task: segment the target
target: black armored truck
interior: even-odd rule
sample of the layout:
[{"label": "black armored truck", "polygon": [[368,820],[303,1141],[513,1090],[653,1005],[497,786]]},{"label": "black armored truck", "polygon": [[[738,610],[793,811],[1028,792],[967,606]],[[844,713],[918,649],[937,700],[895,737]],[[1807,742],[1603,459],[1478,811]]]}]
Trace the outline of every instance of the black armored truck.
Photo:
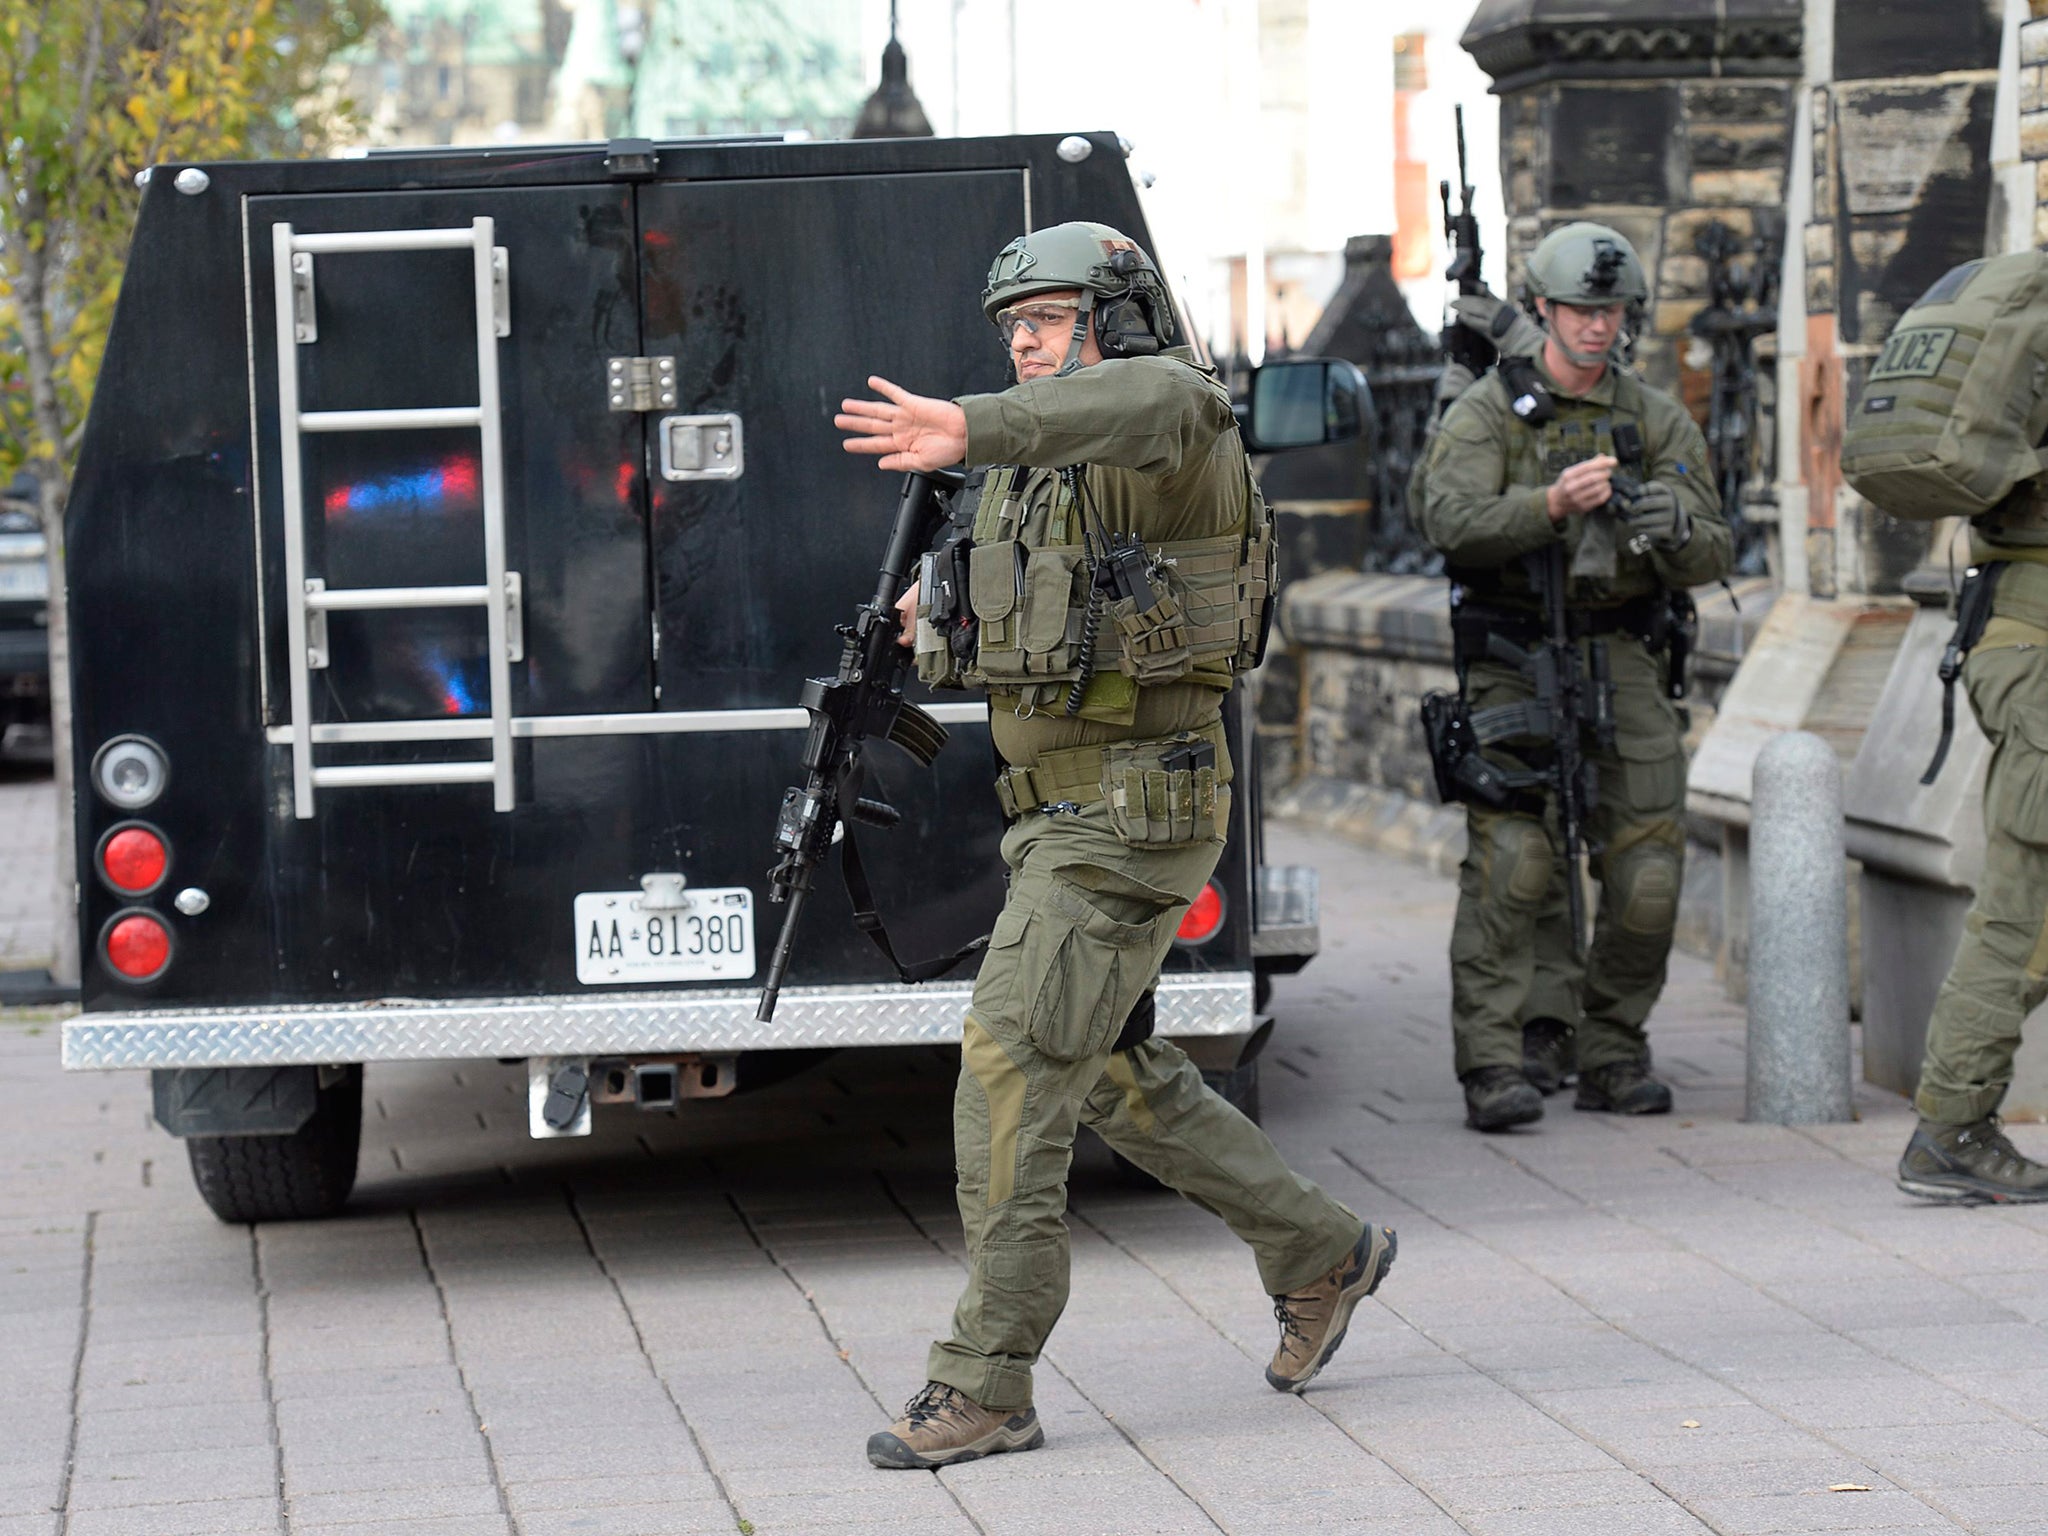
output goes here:
[{"label": "black armored truck", "polygon": [[[1006,360],[976,302],[990,256],[1023,229],[1096,218],[1148,238],[1115,134],[822,143],[735,140],[404,152],[330,161],[162,166],[149,177],[68,515],[83,1011],[62,1030],[66,1067],[150,1069],[158,1121],[187,1143],[200,1192],[229,1221],[320,1215],[343,1202],[354,1180],[365,1064],[420,1060],[524,1060],[533,1135],[585,1134],[592,1118],[743,1090],[804,1050],[956,1041],[972,972],[906,987],[855,927],[847,895],[820,879],[772,1023],[757,1018],[777,817],[806,736],[805,683],[839,654],[833,631],[872,586],[897,499],[889,479],[839,450],[831,412],[872,371],[940,396],[1005,388]],[[905,953],[947,953],[985,932],[1002,896],[985,706],[918,690],[910,690],[953,738],[927,767],[877,742],[866,781],[901,823],[865,840],[866,878]],[[1158,1028],[1244,1097],[1264,1030],[1265,975],[1300,967],[1318,944],[1314,871],[1262,865],[1257,785],[1247,785],[1213,886],[1190,911],[1157,996]],[[1293,366],[1262,393],[1294,399],[1300,442],[1340,435],[1360,405]],[[1256,774],[1243,697],[1227,712],[1241,773]]]}]

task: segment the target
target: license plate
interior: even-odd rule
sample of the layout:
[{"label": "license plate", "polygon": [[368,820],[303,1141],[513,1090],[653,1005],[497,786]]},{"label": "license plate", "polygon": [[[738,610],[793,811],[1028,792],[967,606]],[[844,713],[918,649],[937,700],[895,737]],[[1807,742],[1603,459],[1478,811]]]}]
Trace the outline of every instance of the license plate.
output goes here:
[{"label": "license plate", "polygon": [[588,985],[668,981],[745,981],[756,973],[752,891],[746,888],[687,889],[682,906],[649,910],[641,891],[580,893],[573,899],[578,982]]},{"label": "license plate", "polygon": [[48,597],[48,573],[45,565],[38,563],[0,563],[0,598],[43,600]]}]

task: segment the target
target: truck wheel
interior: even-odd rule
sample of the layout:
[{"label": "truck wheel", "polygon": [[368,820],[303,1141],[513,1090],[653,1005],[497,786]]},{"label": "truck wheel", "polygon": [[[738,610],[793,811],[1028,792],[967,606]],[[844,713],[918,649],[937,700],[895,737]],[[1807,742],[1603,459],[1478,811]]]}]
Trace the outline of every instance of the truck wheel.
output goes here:
[{"label": "truck wheel", "polygon": [[362,1066],[348,1065],[339,1080],[319,1088],[314,1114],[293,1133],[232,1136],[195,1136],[187,1138],[188,1153],[197,1189],[208,1207],[224,1222],[241,1223],[324,1217],[343,1206],[355,1180],[361,1130]]},{"label": "truck wheel", "polygon": [[[1260,1121],[1258,1062],[1254,1059],[1228,1071],[1204,1071],[1203,1078],[1209,1087],[1256,1124]],[[1159,1189],[1164,1187],[1148,1173],[1112,1150],[1114,1168],[1120,1182],[1134,1189]]]}]

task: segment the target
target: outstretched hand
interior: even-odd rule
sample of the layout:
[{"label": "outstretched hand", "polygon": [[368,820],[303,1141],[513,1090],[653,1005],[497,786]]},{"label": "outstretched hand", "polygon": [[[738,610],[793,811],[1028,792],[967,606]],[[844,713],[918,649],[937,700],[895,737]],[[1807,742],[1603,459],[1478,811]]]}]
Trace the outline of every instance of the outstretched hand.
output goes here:
[{"label": "outstretched hand", "polygon": [[848,435],[842,446],[849,452],[880,456],[879,467],[886,471],[933,471],[961,462],[967,450],[967,424],[963,410],[952,401],[918,396],[876,375],[866,381],[883,400],[844,399],[833,425]]}]

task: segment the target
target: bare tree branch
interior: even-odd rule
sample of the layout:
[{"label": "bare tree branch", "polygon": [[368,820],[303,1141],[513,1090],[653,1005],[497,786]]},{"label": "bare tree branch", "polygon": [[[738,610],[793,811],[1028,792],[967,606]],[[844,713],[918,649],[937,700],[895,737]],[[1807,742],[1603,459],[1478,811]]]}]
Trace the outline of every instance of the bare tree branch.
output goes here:
[{"label": "bare tree branch", "polygon": [[65,146],[67,160],[74,157],[91,122],[94,91],[100,73],[105,15],[105,0],[89,0],[91,10],[81,62],[77,106],[73,114]]}]

